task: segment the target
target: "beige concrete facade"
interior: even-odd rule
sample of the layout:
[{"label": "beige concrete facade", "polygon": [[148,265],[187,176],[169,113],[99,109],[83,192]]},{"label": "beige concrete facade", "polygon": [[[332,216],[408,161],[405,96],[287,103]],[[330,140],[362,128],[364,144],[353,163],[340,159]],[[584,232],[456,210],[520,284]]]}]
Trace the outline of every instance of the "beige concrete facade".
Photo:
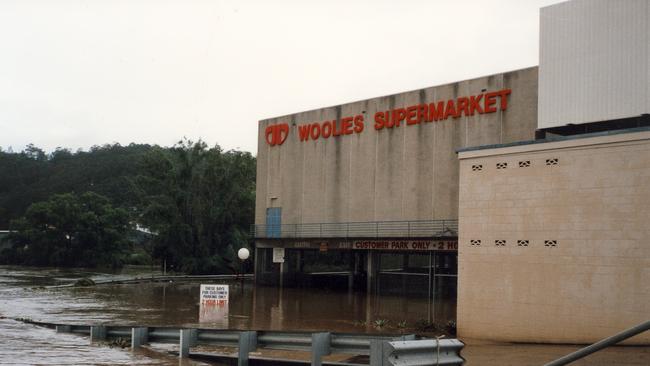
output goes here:
[{"label": "beige concrete facade", "polygon": [[[650,130],[490,149],[460,152],[459,242],[458,329],[460,337],[502,341],[575,343],[592,342],[650,319]],[[632,339],[632,343],[650,343],[650,336],[647,332]]]},{"label": "beige concrete facade", "polygon": [[[537,123],[537,67],[516,71],[315,110],[259,121],[257,171],[256,224],[264,224],[267,207],[282,207],[282,224],[383,221],[388,220],[411,220],[456,219],[458,214],[458,166],[456,150],[463,147],[533,139]],[[429,122],[407,123],[409,118],[405,118],[399,127],[375,129],[375,114],[379,112],[404,108],[403,113],[412,113],[413,121],[420,108],[405,110],[409,107],[434,104],[451,100],[459,101],[465,97],[483,95],[481,103],[488,99],[488,93],[509,89],[511,93],[496,99],[493,113],[463,113],[458,116]],[[347,122],[349,134],[301,141],[300,129],[311,123],[320,123],[336,120],[336,129],[344,131]],[[287,123],[288,131],[276,142],[285,141],[272,146],[273,134],[267,134],[274,126]],[[363,131],[357,131],[357,116],[363,117]],[[505,97],[507,109],[498,108]],[[481,108],[489,109],[484,103]]]}]

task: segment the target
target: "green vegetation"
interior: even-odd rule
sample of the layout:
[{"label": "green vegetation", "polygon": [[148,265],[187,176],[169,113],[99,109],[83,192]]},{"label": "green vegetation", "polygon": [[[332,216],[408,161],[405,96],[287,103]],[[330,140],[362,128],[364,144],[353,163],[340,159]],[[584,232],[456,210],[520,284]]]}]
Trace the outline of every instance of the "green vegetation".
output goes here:
[{"label": "green vegetation", "polygon": [[377,328],[382,328],[389,324],[389,320],[385,319],[376,319],[373,323],[373,325]]},{"label": "green vegetation", "polygon": [[129,233],[130,225],[126,210],[112,207],[107,198],[91,192],[80,195],[69,193],[52,196],[49,200],[32,204],[27,211],[25,217],[12,221],[12,232],[8,239],[13,243],[12,247],[3,251],[3,255],[11,262],[44,266],[92,266],[117,267],[121,265],[120,257],[128,246],[127,237]]},{"label": "green vegetation", "polygon": [[187,273],[211,273],[235,270],[236,250],[248,245],[248,234],[250,226],[253,222],[255,194],[255,159],[248,153],[232,151],[224,152],[218,147],[209,148],[202,142],[184,141],[169,149],[153,149],[144,159],[143,172],[137,180],[141,193],[142,201],[140,223],[157,233],[154,239],[154,255],[165,260],[167,264]]},{"label": "green vegetation", "polygon": [[[107,145],[73,153],[65,149],[58,149],[49,155],[31,144],[21,153],[0,152],[0,229],[10,228],[13,232],[0,246],[0,263],[46,266],[103,266],[118,267],[124,264],[166,263],[169,269],[190,273],[225,273],[233,271],[236,249],[248,245],[248,228],[253,222],[255,182],[255,159],[251,154],[237,151],[224,151],[218,146],[210,148],[203,142],[182,141],[170,148],[146,145]],[[147,228],[136,232],[135,227]]]}]

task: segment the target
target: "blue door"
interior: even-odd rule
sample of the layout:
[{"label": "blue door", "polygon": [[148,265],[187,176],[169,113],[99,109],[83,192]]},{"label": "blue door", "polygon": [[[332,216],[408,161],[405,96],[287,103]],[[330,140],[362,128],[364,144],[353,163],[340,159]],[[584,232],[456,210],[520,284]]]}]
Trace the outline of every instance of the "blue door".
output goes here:
[{"label": "blue door", "polygon": [[271,238],[281,238],[281,208],[267,208],[266,215],[266,237]]}]

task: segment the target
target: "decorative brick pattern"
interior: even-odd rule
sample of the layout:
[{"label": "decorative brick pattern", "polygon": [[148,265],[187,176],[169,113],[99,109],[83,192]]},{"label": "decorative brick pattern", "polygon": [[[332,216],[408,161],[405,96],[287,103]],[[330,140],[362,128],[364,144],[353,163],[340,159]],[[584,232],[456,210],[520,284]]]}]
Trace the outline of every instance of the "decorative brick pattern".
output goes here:
[{"label": "decorative brick pattern", "polygon": [[470,240],[470,245],[473,246],[480,246],[481,244],[481,240]]},{"label": "decorative brick pattern", "polygon": [[518,240],[517,243],[518,246],[521,247],[528,247],[529,245],[529,240]]},{"label": "decorative brick pattern", "polygon": [[554,158],[550,159],[546,159],[546,165],[549,166],[555,165],[559,165],[559,159],[557,158]]},{"label": "decorative brick pattern", "polygon": [[472,165],[472,171],[481,171],[483,170],[483,166],[480,164],[476,165]]},{"label": "decorative brick pattern", "polygon": [[519,161],[518,165],[519,165],[520,168],[529,167],[530,167],[531,163],[530,160],[526,160],[524,161]]},{"label": "decorative brick pattern", "polygon": [[544,242],[544,246],[547,247],[556,247],[557,245],[557,240],[545,240]]},{"label": "decorative brick pattern", "polygon": [[506,169],[508,164],[506,163],[508,162],[500,162],[502,163],[497,163],[496,166],[497,169]]},{"label": "decorative brick pattern", "polygon": [[498,246],[505,246],[506,244],[506,240],[495,240],[495,245]]}]

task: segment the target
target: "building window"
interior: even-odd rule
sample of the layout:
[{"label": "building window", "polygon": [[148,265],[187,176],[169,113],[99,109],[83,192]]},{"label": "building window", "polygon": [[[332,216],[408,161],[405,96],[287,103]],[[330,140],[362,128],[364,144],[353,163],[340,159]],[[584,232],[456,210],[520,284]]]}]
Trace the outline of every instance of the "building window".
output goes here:
[{"label": "building window", "polygon": [[497,163],[496,166],[497,169],[506,169],[507,167],[507,162],[500,162],[502,163]]},{"label": "building window", "polygon": [[559,163],[559,159],[557,158],[554,158],[550,159],[546,159],[546,164],[547,166],[558,165]]},{"label": "building window", "polygon": [[498,246],[505,246],[506,244],[506,240],[495,240],[495,245]]},{"label": "building window", "polygon": [[527,247],[529,244],[529,240],[518,240],[517,243],[518,246],[523,247]]},{"label": "building window", "polygon": [[525,160],[527,161],[519,161],[518,165],[519,165],[520,168],[529,167],[530,167],[531,163],[530,164],[530,160]]},{"label": "building window", "polygon": [[472,171],[482,171],[483,168],[482,165],[478,164],[480,165],[472,165]]}]

